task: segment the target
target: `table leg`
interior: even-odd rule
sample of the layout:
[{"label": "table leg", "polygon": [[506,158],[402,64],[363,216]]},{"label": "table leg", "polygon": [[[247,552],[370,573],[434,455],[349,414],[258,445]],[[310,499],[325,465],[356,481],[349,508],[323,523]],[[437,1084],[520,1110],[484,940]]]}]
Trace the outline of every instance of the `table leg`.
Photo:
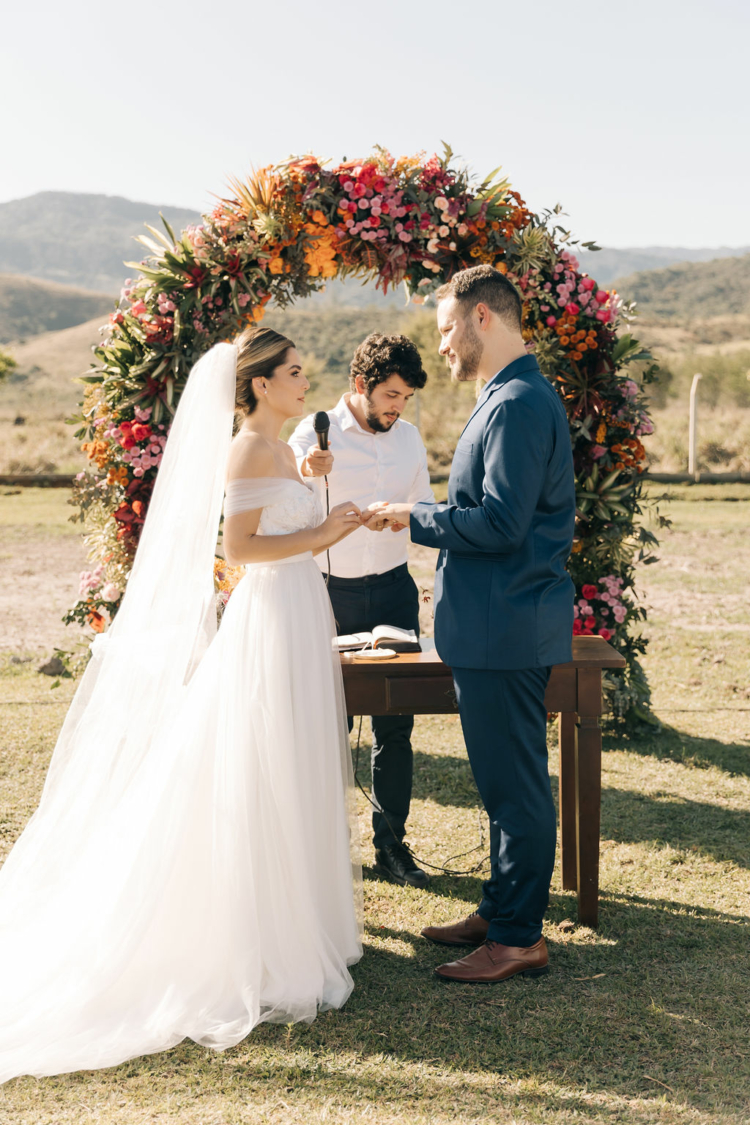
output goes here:
[{"label": "table leg", "polygon": [[578,720],[576,767],[577,886],[579,923],[595,928],[598,923],[599,852],[601,796],[601,739],[600,717],[602,710],[601,673],[600,669],[582,669],[578,668]]},{"label": "table leg", "polygon": [[562,712],[559,716],[559,801],[561,856],[561,870],[562,888],[568,890],[577,890],[577,840],[576,817],[576,769],[577,717],[574,712]]}]

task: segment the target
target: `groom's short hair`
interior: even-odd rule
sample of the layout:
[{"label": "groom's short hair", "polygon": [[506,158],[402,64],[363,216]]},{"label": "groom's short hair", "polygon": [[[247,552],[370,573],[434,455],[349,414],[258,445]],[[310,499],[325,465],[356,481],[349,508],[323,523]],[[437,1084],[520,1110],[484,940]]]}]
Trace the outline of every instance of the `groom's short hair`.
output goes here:
[{"label": "groom's short hair", "polygon": [[438,289],[435,295],[437,303],[452,296],[462,307],[464,315],[481,302],[499,316],[508,326],[521,332],[522,326],[522,300],[516,288],[500,271],[489,265],[478,265],[456,272],[447,283]]},{"label": "groom's short hair", "polygon": [[397,374],[411,387],[417,389],[424,387],[427,377],[422,365],[420,354],[415,344],[406,335],[371,333],[356,349],[350,367],[350,388],[355,391],[355,377],[360,376],[364,379],[367,396],[380,383],[385,382],[390,376]]}]

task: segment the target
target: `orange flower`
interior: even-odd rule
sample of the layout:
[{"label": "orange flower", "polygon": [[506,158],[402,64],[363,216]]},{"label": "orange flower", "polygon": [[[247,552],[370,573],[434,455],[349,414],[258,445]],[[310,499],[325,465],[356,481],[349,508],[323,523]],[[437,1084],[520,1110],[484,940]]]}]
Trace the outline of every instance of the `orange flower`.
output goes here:
[{"label": "orange flower", "polygon": [[271,258],[268,264],[268,269],[271,274],[276,275],[281,275],[284,271],[284,263],[279,255],[278,255]]}]

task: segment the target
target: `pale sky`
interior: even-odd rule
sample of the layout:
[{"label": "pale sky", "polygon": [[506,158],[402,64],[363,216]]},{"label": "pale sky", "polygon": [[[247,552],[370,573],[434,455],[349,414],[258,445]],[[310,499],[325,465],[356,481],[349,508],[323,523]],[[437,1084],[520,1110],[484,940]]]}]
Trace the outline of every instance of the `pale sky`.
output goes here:
[{"label": "pale sky", "polygon": [[482,176],[499,164],[534,210],[562,203],[576,236],[610,246],[741,246],[750,244],[750,98],[747,81],[750,4],[747,0],[554,0],[381,0],[377,3],[336,0],[184,0],[171,4],[29,1],[5,5],[0,66],[1,137],[0,202],[47,190],[102,193],[205,210],[230,176],[307,150],[334,160],[364,156],[378,143],[397,155],[438,149],[444,139]]}]

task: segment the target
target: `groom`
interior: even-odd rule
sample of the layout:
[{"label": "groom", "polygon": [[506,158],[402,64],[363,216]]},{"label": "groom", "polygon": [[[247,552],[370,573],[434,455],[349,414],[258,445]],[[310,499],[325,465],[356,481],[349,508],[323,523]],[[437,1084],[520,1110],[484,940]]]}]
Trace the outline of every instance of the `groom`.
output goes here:
[{"label": "groom", "polygon": [[413,542],[440,549],[435,582],[435,644],[441,657],[452,669],[464,736],[474,776],[490,821],[491,873],[477,911],[453,925],[426,927],[421,933],[431,941],[450,946],[475,946],[473,953],[438,967],[437,975],[451,981],[496,982],[519,973],[537,975],[546,971],[548,958],[542,927],[554,862],[556,824],[547,766],[545,693],[552,665],[571,660],[574,585],[564,567],[572,545],[575,509],[574,476],[568,423],[562,403],[526,349],[522,333],[522,304],[514,286],[498,271],[484,264],[458,272],[437,294],[441,349],[456,380],[488,379],[457,445],[450,475],[447,503],[390,504],[379,513],[379,523],[409,523]]}]

